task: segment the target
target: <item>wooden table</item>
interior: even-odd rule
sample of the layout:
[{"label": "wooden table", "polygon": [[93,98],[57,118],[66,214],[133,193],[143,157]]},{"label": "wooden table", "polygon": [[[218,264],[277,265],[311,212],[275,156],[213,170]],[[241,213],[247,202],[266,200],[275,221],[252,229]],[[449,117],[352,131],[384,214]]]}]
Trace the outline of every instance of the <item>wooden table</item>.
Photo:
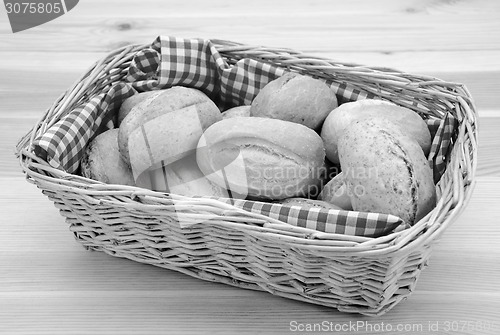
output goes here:
[{"label": "wooden table", "polygon": [[[399,326],[412,333],[500,334],[500,149],[500,60],[500,2],[487,0],[465,1],[372,1],[364,0],[342,1],[321,0],[307,1],[228,1],[88,0],[81,2],[67,14],[39,27],[12,35],[4,9],[0,11],[0,322],[0,334],[220,334],[313,333],[306,330],[318,323],[323,327],[316,332],[359,333],[395,334]],[[288,47],[321,56],[370,65],[386,66],[463,83],[468,87],[475,100],[480,116],[479,160],[475,193],[465,211],[449,229],[435,248],[430,264],[421,275],[416,291],[408,299],[383,316],[376,318],[341,313],[330,309],[276,297],[266,293],[244,290],[194,279],[182,274],[86,250],[76,243],[56,208],[32,185],[25,181],[14,154],[15,143],[67,87],[94,62],[116,47],[131,43],[150,43],[160,34],[188,37],[219,38],[260,45]]]}]

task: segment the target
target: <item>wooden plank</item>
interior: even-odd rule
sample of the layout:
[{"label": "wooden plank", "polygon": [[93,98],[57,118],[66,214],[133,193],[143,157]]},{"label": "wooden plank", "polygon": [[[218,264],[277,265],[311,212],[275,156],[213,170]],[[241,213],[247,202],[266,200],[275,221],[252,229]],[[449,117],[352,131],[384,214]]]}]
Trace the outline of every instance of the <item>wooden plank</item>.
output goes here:
[{"label": "wooden plank", "polygon": [[[425,74],[440,73],[454,73],[458,75],[469,72],[475,73],[496,72],[500,71],[500,65],[497,60],[500,59],[500,50],[485,50],[413,51],[376,52],[364,51],[346,51],[342,50],[328,51],[320,44],[313,50],[308,50],[307,53],[313,55],[343,62],[349,62],[372,66],[388,67],[411,73],[421,73]],[[20,76],[25,72],[26,78],[32,73],[41,75],[45,74],[58,75],[74,75],[75,79],[95,63],[106,55],[106,51],[82,51],[77,53],[63,51],[54,48],[46,51],[29,51],[20,53],[16,51],[0,50],[0,69],[4,72],[11,72]],[[143,43],[151,43],[156,36],[151,35],[150,39]],[[298,48],[297,51],[306,52]]]},{"label": "wooden plank", "polygon": [[485,118],[479,118],[479,132],[478,141],[479,145],[478,150],[478,157],[477,176],[499,176],[500,174],[499,155],[498,155],[500,144],[500,139],[498,130],[500,126],[499,119],[495,118]]},{"label": "wooden plank", "polygon": [[[43,44],[35,44],[23,35],[13,35],[0,42],[1,50],[46,51],[57,49],[63,51],[78,51],[82,49],[93,51],[108,51],[129,43],[150,43],[158,35],[170,35],[188,38],[217,38],[237,41],[242,43],[278,47],[287,47],[306,52],[364,51],[379,52],[445,50],[495,50],[492,40],[498,40],[499,28],[481,15],[473,15],[458,19],[455,25],[443,25],[439,18],[431,19],[427,16],[417,17],[384,16],[376,17],[352,15],[352,17],[340,17],[337,21],[326,15],[300,20],[287,17],[259,17],[255,18],[235,17],[226,18],[218,24],[213,24],[213,17],[192,19],[176,18],[166,20],[162,18],[151,18],[130,20],[101,18],[74,18],[72,24],[59,20],[48,26],[42,25],[39,33],[45,36]],[[101,31],[102,37],[96,38],[92,31]],[[123,26],[131,27],[123,31]],[[51,30],[60,31],[54,34]]]},{"label": "wooden plank", "polygon": [[[116,10],[103,10],[103,13],[116,12],[117,16],[97,15],[96,4],[81,3],[72,12],[53,21],[22,34],[11,34],[0,40],[0,50],[39,51],[57,50],[62,51],[102,51],[111,50],[123,44],[136,43],[148,43],[158,35],[162,34],[183,37],[217,38],[235,40],[243,43],[292,48],[307,52],[320,50],[324,52],[349,51],[393,52],[398,51],[495,50],[500,37],[500,24],[497,18],[498,7],[495,3],[471,10],[466,7],[423,7],[413,6],[391,12],[375,13],[350,11],[338,14],[336,4],[323,1],[314,6],[308,11],[301,8],[297,11],[281,2],[281,10],[272,11],[256,6],[254,11],[230,10],[224,7],[217,10],[203,6],[188,15],[177,14],[175,9],[154,10],[151,6],[148,15],[142,16],[138,13],[131,15],[120,10],[121,5],[116,5]],[[34,33],[44,36],[39,44],[31,38]],[[84,10],[93,15],[87,16],[77,13]]]},{"label": "wooden plank", "polygon": [[199,0],[173,0],[163,3],[153,0],[141,0],[141,6],[137,6],[134,2],[115,0],[106,1],[105,4],[98,0],[88,0],[78,6],[74,13],[84,16],[106,16],[110,17],[131,16],[160,16],[168,18],[175,17],[224,16],[231,16],[245,14],[249,16],[260,16],[281,14],[286,15],[292,14],[306,16],[317,14],[333,15],[358,14],[374,15],[387,13],[394,14],[409,14],[422,13],[433,14],[437,13],[448,14],[462,14],[482,12],[493,12],[500,7],[498,3],[487,0],[459,1],[421,1],[417,2],[409,0],[383,0],[375,2],[370,2],[359,0],[353,0],[348,2],[340,0],[313,0],[306,3],[299,0],[257,0],[250,2],[239,0],[229,2],[225,0],[214,0],[209,3]]},{"label": "wooden plank", "polygon": [[[406,327],[407,333],[441,333],[466,334],[499,334],[498,312],[494,312],[499,300],[499,294],[480,294],[473,292],[466,294],[442,294],[435,300],[435,293],[415,292],[410,299],[396,307],[394,313],[375,318],[339,313],[331,309],[265,296],[266,293],[254,292],[250,295],[230,290],[231,295],[220,295],[219,291],[206,291],[198,296],[183,289],[179,292],[165,291],[136,292],[130,291],[114,292],[98,291],[76,292],[40,292],[21,294],[0,293],[0,319],[5,318],[3,329],[10,334],[50,334],[80,334],[150,334],[162,329],[162,334],[177,334],[181,333],[196,334],[288,334],[325,322],[323,331],[334,332],[336,327],[354,323],[356,327],[353,332],[357,334],[370,334],[379,333],[383,323],[392,329],[390,333],[398,333],[395,327]],[[456,331],[446,330],[456,321]],[[488,329],[478,329],[488,324]],[[470,322],[470,326],[459,321]],[[79,303],[75,309],[75,299]]]},{"label": "wooden plank", "polygon": [[[0,86],[0,99],[2,106],[0,110],[0,115],[16,111],[29,112],[40,111],[40,115],[53,104],[55,100],[73,84],[84,72],[88,67],[76,70],[71,69],[66,72],[37,71],[37,70],[22,72],[14,71],[9,68],[2,71],[1,65],[0,69],[5,80]],[[485,110],[489,110],[488,116],[495,116],[491,111],[497,110],[500,105],[500,97],[496,92],[498,87],[500,87],[500,68],[498,71],[448,72],[442,72],[436,69],[419,72],[407,71],[405,72],[416,73],[432,76],[439,79],[451,82],[462,83],[467,87],[471,94],[479,111]],[[25,98],[28,93],[30,96],[30,100]],[[386,66],[382,62],[380,66]],[[35,110],[32,106],[36,106]]]}]

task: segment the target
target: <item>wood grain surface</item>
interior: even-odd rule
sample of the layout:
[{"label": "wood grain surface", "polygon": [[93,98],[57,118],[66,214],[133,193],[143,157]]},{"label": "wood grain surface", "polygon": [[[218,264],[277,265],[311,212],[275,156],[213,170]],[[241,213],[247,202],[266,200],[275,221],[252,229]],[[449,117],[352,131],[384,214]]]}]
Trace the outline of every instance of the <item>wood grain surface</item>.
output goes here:
[{"label": "wood grain surface", "polygon": [[[419,334],[500,334],[500,143],[500,2],[487,0],[435,0],[333,1],[323,0],[233,1],[85,0],[65,15],[43,25],[13,35],[4,7],[0,11],[0,334],[283,334],[294,333]],[[182,274],[86,250],[75,242],[64,220],[49,200],[34,186],[26,182],[14,154],[15,143],[35,124],[42,114],[85,70],[109,51],[127,43],[150,43],[159,35],[227,39],[249,44],[291,48],[315,55],[356,63],[389,67],[465,84],[474,98],[479,114],[479,157],[476,189],[468,206],[434,248],[429,267],[424,270],[412,296],[385,315],[375,318],[341,313],[331,309],[276,297],[266,293],[244,290],[194,279]]]}]

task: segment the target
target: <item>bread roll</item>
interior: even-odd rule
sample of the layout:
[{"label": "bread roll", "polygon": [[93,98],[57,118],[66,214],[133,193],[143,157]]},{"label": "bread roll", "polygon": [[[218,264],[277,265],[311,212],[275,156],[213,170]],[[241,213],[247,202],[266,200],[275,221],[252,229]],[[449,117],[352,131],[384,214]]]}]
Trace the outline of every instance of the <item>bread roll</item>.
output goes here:
[{"label": "bread roll", "polygon": [[208,128],[200,140],[197,151],[197,162],[202,172],[215,183],[223,187],[229,184],[229,189],[239,194],[247,194],[250,199],[281,199],[299,196],[305,196],[310,192],[317,189],[325,169],[324,164],[325,155],[322,141],[318,134],[309,128],[296,123],[274,119],[255,117],[240,117],[227,119],[217,122]]},{"label": "bread roll", "polygon": [[222,119],[221,113],[215,104],[203,93],[199,90],[177,86],[164,90],[159,94],[147,99],[132,109],[122,122],[119,129],[119,148],[124,161],[129,162],[136,179],[146,170],[158,168],[194,153],[201,134],[210,125]]},{"label": "bread roll", "polygon": [[290,72],[270,82],[262,88],[252,102],[250,111],[252,116],[273,118],[298,123],[306,126],[314,130],[318,130],[329,113],[338,106],[336,95],[323,81],[311,77]]},{"label": "bread roll", "polygon": [[345,210],[352,210],[352,205],[350,197],[347,191],[342,172],[333,178],[324,186],[319,195],[318,199],[332,204],[341,208]]},{"label": "bread roll", "polygon": [[122,159],[118,149],[118,129],[110,129],[97,136],[89,143],[84,152],[81,163],[81,172],[84,177],[111,184],[134,185],[134,180],[130,168]]},{"label": "bread roll", "polygon": [[148,91],[135,94],[124,100],[121,105],[118,114],[117,120],[118,126],[122,123],[124,118],[130,113],[132,109],[140,104],[147,105],[154,99],[159,95],[163,93],[163,90],[156,90],[152,91]]},{"label": "bread roll", "polygon": [[342,208],[334,204],[319,200],[315,200],[306,198],[294,197],[296,198],[289,198],[279,201],[280,204],[291,206],[299,206],[305,209],[317,208],[331,210],[342,210]]},{"label": "bread roll", "polygon": [[335,163],[339,163],[338,152],[338,141],[346,127],[355,120],[365,119],[371,117],[380,117],[387,118],[398,125],[404,133],[415,139],[423,149],[425,155],[429,154],[431,143],[431,136],[426,123],[419,115],[410,109],[398,106],[390,102],[386,101],[371,99],[366,99],[353,102],[345,103],[336,108],[328,115],[323,124],[321,131],[321,136],[324,142],[327,158]]},{"label": "bread roll", "polygon": [[241,105],[243,106],[239,106],[231,108],[227,110],[222,113],[222,118],[224,119],[228,118],[244,116],[246,117],[250,116],[250,110],[251,106],[249,105]]},{"label": "bread roll", "polygon": [[382,213],[396,215],[409,224],[414,224],[435,207],[436,195],[431,168],[421,148],[416,141],[402,132],[400,127],[387,119],[377,118],[369,118],[355,121],[347,127],[339,142],[339,154],[343,177],[352,202],[353,209],[358,211]]}]

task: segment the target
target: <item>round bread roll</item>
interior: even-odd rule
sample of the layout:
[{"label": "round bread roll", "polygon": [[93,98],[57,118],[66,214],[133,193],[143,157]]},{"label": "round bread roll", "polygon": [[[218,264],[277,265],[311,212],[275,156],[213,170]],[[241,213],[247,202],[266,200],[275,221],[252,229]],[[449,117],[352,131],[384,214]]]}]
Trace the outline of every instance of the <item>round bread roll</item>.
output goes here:
[{"label": "round bread roll", "polygon": [[434,208],[436,201],[436,192],[431,167],[421,148],[416,141],[403,133],[398,125],[386,119],[377,117],[354,121],[345,130],[339,142],[339,154],[343,177],[350,197],[353,209],[357,211],[382,213],[396,215],[409,224],[414,224]]},{"label": "round bread roll", "polygon": [[199,90],[178,86],[174,86],[144,100],[134,107],[124,119],[119,128],[119,149],[124,161],[130,164],[134,173],[134,177],[138,178],[137,174],[162,161],[162,165],[169,164],[194,152],[200,137],[205,129],[212,124],[223,119],[216,104]]},{"label": "round bread roll", "polygon": [[117,118],[118,126],[122,123],[123,119],[130,113],[132,109],[142,103],[145,105],[149,104],[151,100],[155,99],[158,95],[162,94],[163,90],[156,90],[152,91],[148,91],[135,94],[129,97],[123,101],[120,107]]},{"label": "round bread roll", "polygon": [[338,150],[338,144],[339,140],[347,126],[354,121],[374,117],[379,117],[386,118],[397,124],[401,129],[405,133],[416,140],[422,148],[426,157],[429,152],[431,145],[431,136],[426,123],[417,113],[407,108],[399,106],[387,101],[372,99],[366,99],[353,102],[345,103],[336,108],[328,115],[323,124],[321,131],[321,136],[324,142],[326,151],[326,155],[328,159],[335,163],[339,163]]},{"label": "round bread roll", "polygon": [[243,106],[239,106],[231,108],[227,110],[222,113],[222,117],[223,119],[242,116],[249,117],[250,115],[250,110],[251,106],[249,105],[241,105]]},{"label": "round bread roll", "polygon": [[298,123],[318,131],[324,120],[331,111],[338,106],[336,95],[323,81],[311,77],[290,72],[270,82],[262,88],[252,102],[250,112],[252,116],[273,118]]},{"label": "round bread roll", "polygon": [[122,159],[118,149],[118,129],[114,128],[106,131],[100,134],[90,141],[84,152],[81,163],[81,173],[84,177],[110,184],[135,185],[133,177],[130,168]]},{"label": "round bread roll", "polygon": [[282,120],[257,117],[239,117],[222,120],[212,125],[205,131],[199,142],[197,152],[197,161],[201,171],[211,180],[220,186],[239,194],[247,195],[249,199],[265,199],[274,200],[307,195],[318,188],[325,170],[325,155],[322,141],[318,134],[311,129],[299,124]]},{"label": "round bread roll", "polygon": [[299,206],[306,209],[317,208],[331,210],[341,210],[343,209],[338,206],[334,204],[319,200],[315,200],[306,198],[294,197],[296,198],[289,198],[279,201],[280,204],[291,206]]},{"label": "round bread roll", "polygon": [[345,210],[353,210],[351,200],[347,191],[342,172],[341,172],[333,178],[324,186],[319,195],[318,199],[332,204],[341,208]]}]

